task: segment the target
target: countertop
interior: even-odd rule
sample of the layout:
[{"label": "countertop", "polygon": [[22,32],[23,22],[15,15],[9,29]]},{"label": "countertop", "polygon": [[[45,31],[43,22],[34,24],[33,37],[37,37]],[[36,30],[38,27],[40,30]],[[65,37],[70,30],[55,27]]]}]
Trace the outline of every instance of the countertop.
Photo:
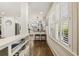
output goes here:
[{"label": "countertop", "polygon": [[23,38],[24,38],[30,34],[23,35],[25,34],[21,34],[19,35],[13,36],[1,39],[0,40],[0,50],[9,46],[10,45],[14,44],[15,43]]}]

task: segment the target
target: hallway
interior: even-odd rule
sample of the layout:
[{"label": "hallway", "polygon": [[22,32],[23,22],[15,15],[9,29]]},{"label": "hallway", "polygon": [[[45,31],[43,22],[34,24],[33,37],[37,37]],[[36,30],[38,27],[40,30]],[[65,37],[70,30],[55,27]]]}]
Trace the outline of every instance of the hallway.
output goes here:
[{"label": "hallway", "polygon": [[53,55],[45,40],[40,40],[42,41],[38,40],[35,40],[37,41],[33,41],[34,44],[32,48],[31,49],[31,55],[34,56],[53,56]]},{"label": "hallway", "polygon": [[30,54],[32,56],[54,56],[51,51],[48,45],[47,44],[46,40],[38,40],[38,39],[37,37],[35,41],[34,39],[35,39],[31,34],[30,39],[30,51],[31,49]]},{"label": "hallway", "polygon": [[[1,1],[0,6],[0,56],[4,55],[7,56],[75,56],[79,55],[79,3],[75,3],[69,2],[71,3],[67,2],[68,3],[62,2],[31,2],[18,2],[12,3],[14,2],[10,2],[2,3]],[[2,54],[3,53],[4,53],[6,54]],[[6,53],[5,52],[6,50]]]}]

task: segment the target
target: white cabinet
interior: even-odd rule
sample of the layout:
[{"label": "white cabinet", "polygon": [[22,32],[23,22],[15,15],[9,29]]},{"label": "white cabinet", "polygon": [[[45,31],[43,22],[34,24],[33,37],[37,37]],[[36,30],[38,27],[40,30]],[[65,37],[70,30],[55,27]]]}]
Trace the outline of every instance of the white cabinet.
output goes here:
[{"label": "white cabinet", "polygon": [[16,35],[15,34],[15,24],[14,17],[2,17],[2,37],[7,37]]}]

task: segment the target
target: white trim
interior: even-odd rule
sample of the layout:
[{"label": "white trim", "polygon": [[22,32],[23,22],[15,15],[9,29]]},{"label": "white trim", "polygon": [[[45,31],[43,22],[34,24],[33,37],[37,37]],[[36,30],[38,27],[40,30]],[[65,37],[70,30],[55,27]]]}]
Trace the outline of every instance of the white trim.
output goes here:
[{"label": "white trim", "polygon": [[[55,42],[62,47],[65,51],[74,56],[77,56],[77,54],[72,51],[68,48],[64,46],[64,45],[57,41],[52,37],[49,36],[51,40]],[[53,47],[53,49],[54,49],[54,48]]]}]

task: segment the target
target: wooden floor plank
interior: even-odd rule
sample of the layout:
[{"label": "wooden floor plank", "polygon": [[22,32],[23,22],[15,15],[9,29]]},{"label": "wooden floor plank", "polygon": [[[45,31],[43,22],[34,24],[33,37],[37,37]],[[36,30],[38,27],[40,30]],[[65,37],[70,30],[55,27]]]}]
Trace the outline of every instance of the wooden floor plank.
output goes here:
[{"label": "wooden floor plank", "polygon": [[34,40],[32,44],[33,44],[31,50],[31,55],[34,56],[53,56],[53,55],[49,47],[48,46],[46,41],[44,40],[39,41],[41,40]]}]

